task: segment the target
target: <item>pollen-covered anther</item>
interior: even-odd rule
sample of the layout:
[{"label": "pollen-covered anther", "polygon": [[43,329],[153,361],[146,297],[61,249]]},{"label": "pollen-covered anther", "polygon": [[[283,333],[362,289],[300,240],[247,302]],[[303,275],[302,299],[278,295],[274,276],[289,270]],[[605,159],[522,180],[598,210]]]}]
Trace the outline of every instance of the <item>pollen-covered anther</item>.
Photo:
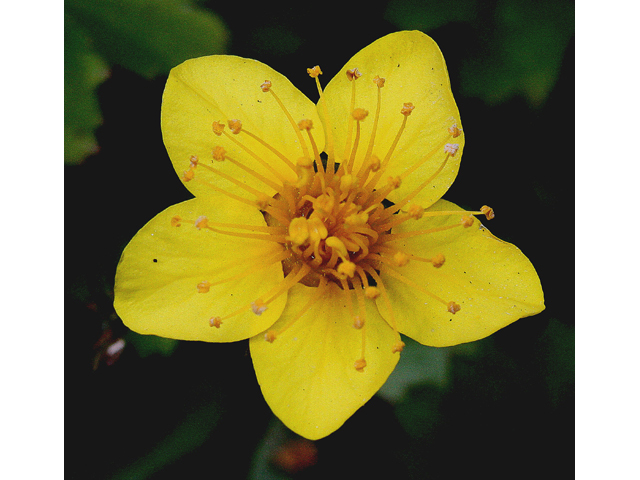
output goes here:
[{"label": "pollen-covered anther", "polygon": [[384,86],[386,79],[378,76],[376,75],[373,80],[373,83],[377,85],[378,88],[382,88]]},{"label": "pollen-covered anther", "polygon": [[411,114],[415,107],[412,103],[408,102],[409,103],[404,103],[400,113],[401,113],[406,116],[412,115]]},{"label": "pollen-covered anther", "polygon": [[381,292],[377,287],[373,286],[368,286],[367,288],[366,286],[364,293],[366,298],[370,299],[372,300],[377,298],[380,296]]},{"label": "pollen-covered anther", "polygon": [[436,268],[438,268],[442,267],[445,262],[445,258],[443,254],[438,254],[433,257],[432,257],[431,261],[432,265]]},{"label": "pollen-covered anther", "polygon": [[452,156],[456,156],[455,155],[459,149],[459,144],[453,144],[449,143],[445,145],[444,148],[445,153],[448,153]]},{"label": "pollen-covered anther", "polygon": [[211,286],[210,282],[206,281],[200,282],[197,286],[197,291],[200,293],[205,293],[209,292]]},{"label": "pollen-covered anther", "polygon": [[346,73],[348,80],[351,81],[355,79],[360,78],[362,75],[358,68],[356,67],[357,68],[347,70]]},{"label": "pollen-covered anther", "polygon": [[213,317],[212,316],[209,320],[209,325],[212,327],[220,328],[223,322],[222,323],[221,317],[217,316]]},{"label": "pollen-covered anther", "polygon": [[495,214],[492,208],[486,205],[482,207],[481,206],[480,211],[486,216],[487,220],[491,220],[491,219],[495,218]]},{"label": "pollen-covered anther", "polygon": [[298,124],[298,126],[300,130],[306,130],[308,131],[313,128],[313,124],[312,120],[308,119],[302,119]]},{"label": "pollen-covered anther", "polygon": [[410,258],[410,256],[403,252],[398,251],[394,254],[393,259],[395,264],[400,267],[404,266],[409,262]]},{"label": "pollen-covered anther", "polygon": [[372,155],[370,159],[369,167],[372,172],[376,172],[380,169],[381,165],[381,161],[376,155]]},{"label": "pollen-covered anther", "polygon": [[171,218],[171,226],[175,227],[179,227],[181,226],[182,218],[178,215],[176,215]]},{"label": "pollen-covered anther", "polygon": [[263,92],[269,92],[272,86],[272,82],[268,80],[264,80],[266,81],[260,85],[260,89],[261,88]]},{"label": "pollen-covered anther", "polygon": [[368,115],[368,111],[362,108],[357,108],[353,110],[352,115],[353,118],[359,121],[363,121]]},{"label": "pollen-covered anther", "polygon": [[405,346],[405,343],[401,341],[400,341],[396,343],[395,343],[392,348],[392,353],[398,353],[402,352]]},{"label": "pollen-covered anther", "polygon": [[387,180],[388,185],[392,187],[394,189],[398,189],[401,185],[402,181],[400,177],[398,176],[394,177],[390,176]]},{"label": "pollen-covered anther", "polygon": [[315,67],[307,69],[307,73],[308,73],[310,77],[315,78],[322,74],[322,72],[319,66],[315,66]]},{"label": "pollen-covered anther", "polygon": [[365,321],[359,316],[355,316],[354,319],[353,326],[354,328],[359,330],[363,328],[365,324]]},{"label": "pollen-covered anther", "polygon": [[424,211],[424,209],[419,205],[415,204],[411,204],[407,211],[407,214],[412,218],[417,220],[423,217]]},{"label": "pollen-covered anther", "polygon": [[455,138],[459,136],[462,132],[462,131],[458,126],[458,125],[454,123],[448,130],[451,136]]},{"label": "pollen-covered anther", "polygon": [[208,218],[205,216],[200,216],[195,220],[194,224],[197,229],[200,230],[200,229],[208,227]]},{"label": "pollen-covered anther", "polygon": [[198,156],[196,155],[191,155],[190,158],[190,168],[192,169],[197,167],[199,160]]},{"label": "pollen-covered anther", "polygon": [[363,358],[358,360],[357,359],[354,363],[354,366],[357,371],[363,373],[365,368],[367,364],[366,360]]},{"label": "pollen-covered anther", "polygon": [[288,240],[295,246],[299,246],[305,243],[309,237],[309,228],[307,219],[303,217],[297,217],[292,219],[288,229],[290,235],[285,238]]},{"label": "pollen-covered anther", "polygon": [[195,172],[191,168],[188,170],[183,172],[182,179],[182,180],[186,182],[190,181],[194,178],[195,174]]},{"label": "pollen-covered anther", "polygon": [[273,343],[277,336],[275,332],[272,330],[268,330],[264,335],[265,342],[266,341],[270,343]]},{"label": "pollen-covered anther", "polygon": [[268,306],[266,305],[262,299],[258,299],[251,303],[251,308],[254,314],[255,314],[259,316],[267,310]]},{"label": "pollen-covered anther", "polygon": [[447,311],[453,314],[454,314],[459,311],[460,311],[461,307],[456,303],[452,301],[447,304]]},{"label": "pollen-covered anther", "polygon": [[225,160],[226,155],[226,151],[223,147],[219,146],[215,146],[212,152],[212,156],[214,160],[221,162]]},{"label": "pollen-covered anther", "polygon": [[218,136],[221,136],[224,130],[225,126],[223,123],[216,121],[214,121],[212,125],[213,132]]},{"label": "pollen-covered anther", "polygon": [[363,226],[367,224],[369,217],[368,213],[363,212],[355,213],[350,215],[346,217],[344,221],[346,225],[355,226]]},{"label": "pollen-covered anther", "polygon": [[344,261],[339,264],[337,268],[337,272],[342,275],[346,276],[352,279],[356,271],[356,264],[350,261]]},{"label": "pollen-covered anther", "polygon": [[230,119],[232,120],[228,120],[228,125],[230,129],[233,134],[238,134],[241,132],[242,128],[242,123],[240,120],[236,119]]},{"label": "pollen-covered anther", "polygon": [[474,217],[470,215],[466,215],[468,216],[463,216],[461,220],[461,224],[466,228],[468,228],[472,226],[474,222]]}]

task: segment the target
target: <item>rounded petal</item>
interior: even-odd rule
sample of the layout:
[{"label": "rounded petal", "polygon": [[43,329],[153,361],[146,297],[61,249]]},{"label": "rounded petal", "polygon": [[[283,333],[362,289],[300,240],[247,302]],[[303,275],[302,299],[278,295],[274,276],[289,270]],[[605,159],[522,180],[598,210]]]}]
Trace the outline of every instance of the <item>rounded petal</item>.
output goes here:
[{"label": "rounded petal", "polygon": [[[283,271],[279,261],[269,265],[268,261],[282,251],[282,247],[274,242],[255,239],[240,238],[194,227],[194,220],[205,214],[210,222],[240,223],[261,226],[266,225],[258,209],[241,206],[232,210],[218,199],[207,202],[196,198],[170,207],[156,216],[139,231],[124,250],[117,269],[115,284],[115,309],[126,325],[136,332],[178,339],[217,342],[229,342],[248,338],[271,326],[280,315],[286,302],[286,295],[281,296],[270,304],[265,312],[258,316],[248,309],[228,319],[224,317],[248,305],[283,281]],[[199,293],[198,285],[206,281],[212,283],[239,275],[250,270],[250,275],[210,287],[207,293]],[[210,319],[217,316],[222,317],[222,323],[218,328],[210,326]],[[172,226],[172,218],[177,215],[182,219],[181,226]]]},{"label": "rounded petal", "polygon": [[[257,136],[295,164],[303,154],[298,134],[299,129],[292,126],[283,110],[271,93],[262,91],[261,86],[266,80],[271,81],[273,89],[296,123],[306,118],[313,121],[315,140],[322,149],[324,135],[315,105],[297,89],[285,77],[266,65],[254,60],[233,56],[217,55],[188,60],[171,70],[163,96],[161,119],[164,142],[175,169],[179,176],[189,169],[190,158],[195,155],[201,161],[211,165],[213,148],[223,147],[230,157],[272,180],[277,180],[278,175],[294,182],[297,177],[295,171],[273,152],[247,133]],[[272,196],[275,192],[253,176],[228,162],[213,164],[244,183]],[[232,183],[213,174],[199,170],[195,176],[207,174],[202,178],[234,193],[248,197],[247,192]],[[190,181],[185,184],[194,195],[217,195],[214,191],[195,181]],[[228,120],[240,120],[243,126],[239,134],[232,134],[227,124]],[[237,141],[271,166],[277,173],[272,172],[247,151],[236,144],[233,140]],[[220,122],[233,141],[224,133],[217,137],[213,130],[213,122]],[[305,132],[304,141],[308,144]]]},{"label": "rounded petal", "polygon": [[[448,302],[453,301],[461,307],[457,313],[451,315],[445,305],[432,297],[383,271],[381,277],[388,291],[397,325],[400,332],[426,345],[437,346],[448,346],[477,340],[485,337],[521,318],[537,314],[544,309],[543,294],[539,278],[532,264],[518,248],[493,236],[477,219],[470,228],[458,227],[448,230],[395,241],[393,245],[406,253],[430,259],[442,253],[446,260],[440,268],[424,262],[413,260],[396,271],[425,290]],[[434,228],[459,223],[461,215],[425,217],[417,221],[408,221],[393,229],[393,233]],[[455,211],[463,210],[456,205],[441,199],[427,211]],[[377,301],[384,318],[390,318],[383,302]]]},{"label": "rounded petal", "polygon": [[[407,118],[406,126],[394,150],[384,175],[380,178],[378,185],[386,183],[388,177],[400,175],[415,164],[427,159],[416,171],[404,179],[401,189],[389,193],[388,199],[397,201],[420,186],[422,182],[436,172],[446,157],[444,147],[449,143],[458,145],[458,152],[447,160],[447,164],[431,183],[418,194],[415,201],[426,207],[432,204],[442,196],[452,184],[457,174],[464,144],[464,136],[458,110],[452,94],[448,73],[442,53],[436,43],[429,36],[417,31],[404,31],[388,35],[377,40],[353,56],[326,87],[325,94],[337,155],[343,157],[349,136],[349,123],[351,119],[351,101],[353,81],[348,79],[345,71],[357,68],[363,75],[355,81],[356,91],[355,107],[367,110],[369,115],[361,124],[361,136],[355,159],[356,172],[365,157],[373,128],[377,102],[378,88],[373,82],[376,75],[386,80],[381,90],[381,108],[372,153],[383,161],[393,143],[405,117],[401,113],[404,103],[412,103],[415,108]],[[456,124],[460,134],[454,139],[448,130]],[[356,129],[352,126],[351,142],[345,151],[350,152]],[[318,111],[323,111],[321,104]]]},{"label": "rounded petal", "polygon": [[[336,430],[358,409],[372,397],[386,380],[395,367],[400,354],[392,353],[392,346],[399,341],[399,335],[390,328],[380,316],[372,302],[367,302],[365,357],[367,365],[362,372],[356,371],[354,364],[362,355],[362,330],[355,330],[344,292],[331,282],[323,296],[310,309],[270,343],[265,340],[262,335],[252,338],[250,342],[251,353],[257,377],[265,399],[275,414],[293,431],[311,440],[324,437]],[[297,285],[289,293],[289,301],[281,319],[273,326],[273,331],[277,332],[289,323],[317,292],[317,288]]]}]

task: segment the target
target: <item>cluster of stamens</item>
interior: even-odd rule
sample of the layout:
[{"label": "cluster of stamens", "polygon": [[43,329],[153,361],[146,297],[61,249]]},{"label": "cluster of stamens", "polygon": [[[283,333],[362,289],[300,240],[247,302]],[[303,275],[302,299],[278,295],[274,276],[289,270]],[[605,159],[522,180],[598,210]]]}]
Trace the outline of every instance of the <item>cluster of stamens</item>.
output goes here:
[{"label": "cluster of stamens", "polygon": [[[212,327],[220,328],[226,320],[250,309],[255,315],[261,315],[273,301],[298,283],[316,288],[316,293],[288,324],[278,331],[270,330],[264,334],[266,341],[273,342],[323,296],[329,283],[336,283],[344,294],[356,330],[362,331],[362,356],[354,362],[354,368],[361,373],[366,366],[365,357],[366,303],[381,297],[390,315],[387,319],[392,328],[397,331],[390,301],[380,274],[385,274],[427,295],[453,315],[461,309],[457,303],[439,297],[402,274],[402,267],[413,261],[431,263],[433,268],[441,268],[446,262],[443,254],[426,259],[404,251],[393,245],[393,241],[455,228],[467,228],[474,224],[474,214],[484,214],[489,220],[494,216],[491,208],[484,206],[478,212],[458,211],[454,212],[428,211],[412,201],[445,167],[449,158],[457,154],[459,145],[447,142],[439,147],[444,157],[432,175],[394,204],[382,204],[389,193],[401,187],[403,180],[430,159],[432,155],[420,159],[400,176],[384,174],[415,106],[411,102],[398,106],[400,126],[394,141],[382,160],[373,151],[381,101],[381,92],[386,80],[377,76],[372,80],[379,94],[372,131],[362,165],[357,168],[355,160],[358,149],[362,147],[360,123],[369,120],[369,111],[359,107],[351,109],[346,148],[340,157],[334,149],[329,116],[324,102],[327,159],[323,161],[312,134],[313,124],[310,119],[294,120],[275,92],[271,80],[255,87],[270,94],[282,109],[303,151],[303,156],[294,161],[243,127],[240,119],[230,119],[225,124],[217,120],[212,123],[213,134],[239,147],[258,162],[265,171],[261,173],[230,157],[222,145],[213,145],[212,160],[206,163],[193,156],[189,157],[189,167],[183,174],[183,180],[201,182],[236,201],[255,206],[263,213],[267,226],[213,223],[203,216],[190,221],[174,216],[171,225],[193,224],[195,228],[233,236],[275,242],[283,247],[278,254],[231,277],[216,281],[204,280],[196,286],[198,293],[206,293],[217,285],[246,276],[281,261],[285,277],[280,285],[238,310],[222,316],[213,316],[208,321]],[[457,215],[461,221],[443,227],[394,233],[393,229],[402,223],[438,215]],[[268,195],[236,179],[222,164],[231,163],[275,191],[276,195]],[[201,169],[236,185],[254,198],[248,198],[229,192],[196,171]],[[272,152],[275,160],[268,161],[253,152],[242,139],[256,141]],[[295,172],[298,180],[290,182],[272,165],[274,161],[283,163]],[[356,68],[345,72],[352,85],[351,106],[355,105],[356,82],[363,74]],[[322,72],[318,66],[307,71],[315,80],[321,98],[323,94],[318,77]],[[448,130],[449,138],[456,138],[463,133],[454,123]],[[394,353],[402,351],[404,342],[388,346]]]}]

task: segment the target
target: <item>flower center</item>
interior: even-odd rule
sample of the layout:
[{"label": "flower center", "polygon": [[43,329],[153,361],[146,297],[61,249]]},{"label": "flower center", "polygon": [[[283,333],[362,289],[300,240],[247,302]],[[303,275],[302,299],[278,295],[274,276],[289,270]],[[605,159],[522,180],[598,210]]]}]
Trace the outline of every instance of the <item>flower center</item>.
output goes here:
[{"label": "flower center", "polygon": [[[386,320],[397,331],[390,302],[380,273],[385,274],[429,296],[454,315],[461,307],[453,301],[438,297],[402,274],[402,267],[411,261],[431,263],[434,268],[441,268],[446,261],[442,253],[427,259],[406,252],[394,245],[393,241],[455,228],[466,228],[473,224],[473,214],[483,214],[493,219],[493,211],[485,206],[479,211],[429,212],[411,201],[440,174],[449,160],[458,150],[458,144],[444,143],[396,177],[385,173],[414,108],[411,102],[398,107],[398,131],[387,152],[374,152],[385,78],[376,76],[373,80],[377,93],[376,110],[371,119],[368,111],[356,106],[356,82],[362,75],[357,68],[346,71],[352,87],[346,147],[339,157],[335,150],[326,102],[322,102],[326,133],[326,160],[321,157],[312,133],[313,123],[309,118],[296,122],[276,93],[271,81],[267,80],[259,87],[279,105],[303,151],[303,157],[296,159],[288,158],[267,142],[244,128],[240,119],[230,119],[226,125],[216,120],[212,125],[214,135],[239,147],[258,162],[264,171],[259,172],[230,157],[222,145],[215,145],[212,152],[213,164],[202,163],[195,155],[189,159],[189,167],[183,174],[183,180],[200,182],[236,201],[255,206],[263,213],[267,225],[262,227],[250,225],[212,223],[205,216],[189,221],[174,216],[171,223],[177,227],[184,223],[193,224],[196,228],[239,237],[258,239],[279,244],[283,248],[277,255],[254,264],[236,276],[212,281],[206,280],[197,285],[198,292],[206,293],[217,284],[241,278],[277,262],[282,262],[285,278],[278,287],[238,310],[208,319],[212,327],[220,328],[225,321],[249,309],[260,316],[273,300],[284,294],[297,283],[317,288],[308,304],[280,331],[269,330],[264,337],[271,343],[324,295],[329,281],[337,284],[345,295],[355,328],[362,331],[362,358],[355,360],[354,369],[363,372],[366,365],[364,354],[366,318],[366,303],[381,296],[391,317]],[[436,170],[419,185],[394,204],[384,200],[392,191],[400,188],[404,180],[436,155],[439,150],[443,156]],[[393,229],[403,223],[429,216],[458,215],[461,222],[443,227],[394,233]],[[236,178],[227,164],[232,164],[264,185],[264,191],[249,186]],[[254,197],[249,198],[227,191],[219,181],[209,182],[211,175],[235,185]],[[270,151],[275,159],[268,162],[248,147],[253,141]],[[296,173],[297,178],[292,182],[276,167],[278,161]],[[323,93],[318,77],[322,72],[318,66],[307,71],[316,82],[321,100]],[[373,121],[371,133],[366,140],[361,137],[361,122]],[[449,129],[449,138],[457,138],[462,132],[455,123]],[[405,344],[401,342],[391,346],[393,352],[400,352]],[[356,168],[358,151],[365,152],[362,163]],[[268,195],[265,191],[276,191],[275,195]]]}]

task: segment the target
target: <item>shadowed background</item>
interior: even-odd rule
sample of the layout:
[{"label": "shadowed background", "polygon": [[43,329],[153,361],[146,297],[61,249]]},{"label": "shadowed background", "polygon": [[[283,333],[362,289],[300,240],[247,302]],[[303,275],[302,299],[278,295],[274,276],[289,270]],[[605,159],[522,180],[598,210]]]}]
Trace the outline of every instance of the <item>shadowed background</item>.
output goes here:
[{"label": "shadowed background", "polygon": [[[573,2],[527,1],[407,1],[372,2],[355,13],[339,5],[304,5],[298,2],[240,7],[232,3],[155,0],[68,0],[65,5],[66,348],[67,453],[66,476],[71,479],[270,479],[363,478],[374,475],[405,479],[435,479],[485,475],[495,478],[553,478],[573,464],[574,350],[573,278],[573,141],[574,107]],[[259,391],[246,342],[216,345],[136,335],[124,327],[112,308],[114,274],[120,254],[135,232],[163,208],[191,197],[174,172],[163,145],[159,120],[162,91],[170,68],[188,58],[221,52],[258,59],[285,75],[312,100],[318,100],[314,85],[305,68],[320,64],[324,85],[353,54],[379,37],[401,29],[420,29],[435,39],[444,54],[467,140],[458,179],[444,197],[465,207],[492,206],[498,215],[488,226],[495,235],[520,247],[539,272],[548,308],[538,316],[523,319],[482,341],[441,350],[409,343],[396,370],[381,392],[329,437],[313,443],[300,440],[274,419]]]}]

